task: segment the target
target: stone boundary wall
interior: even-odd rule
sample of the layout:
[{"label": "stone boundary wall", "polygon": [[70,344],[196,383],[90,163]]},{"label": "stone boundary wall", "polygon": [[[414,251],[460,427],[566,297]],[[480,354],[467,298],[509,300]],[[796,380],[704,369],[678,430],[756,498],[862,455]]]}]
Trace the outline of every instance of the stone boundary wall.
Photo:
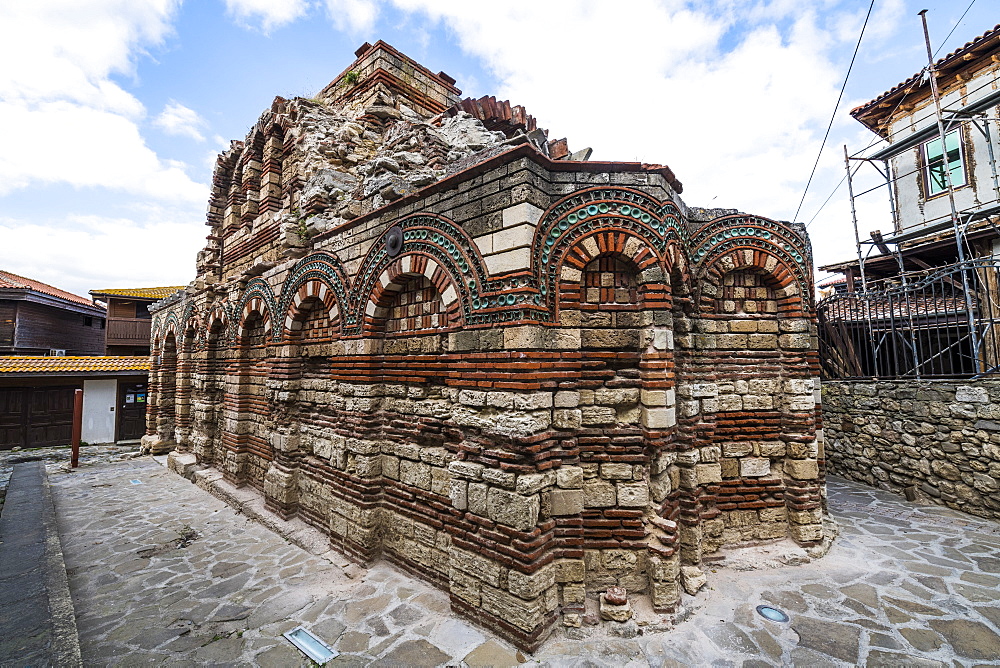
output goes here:
[{"label": "stone boundary wall", "polygon": [[901,380],[897,381],[824,381],[822,385],[822,406],[829,472],[843,477],[987,518],[1000,519],[1000,380],[924,381]]}]

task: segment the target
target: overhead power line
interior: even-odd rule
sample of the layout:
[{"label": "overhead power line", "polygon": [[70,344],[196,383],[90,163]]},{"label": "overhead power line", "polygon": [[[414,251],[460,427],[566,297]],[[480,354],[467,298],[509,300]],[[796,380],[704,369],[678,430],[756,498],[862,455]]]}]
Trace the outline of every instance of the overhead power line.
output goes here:
[{"label": "overhead power line", "polygon": [[871,0],[871,2],[858,38],[855,49],[842,85],[832,114],[825,133],[818,153],[805,188],[796,211],[793,221],[797,220],[807,193],[815,174],[820,159],[831,130],[846,88],[847,83],[857,56],[865,30],[874,6],[875,0]]},{"label": "overhead power line", "polygon": [[[806,225],[806,229],[813,223],[846,180],[846,173],[840,180],[814,214]],[[935,56],[942,49],[958,27],[976,1],[977,0],[971,0],[966,9],[952,27],[948,34],[934,52]],[[887,116],[891,117],[910,93],[904,93],[899,99],[893,109]],[[876,136],[866,147],[854,155],[862,154],[879,141],[880,137]],[[805,195],[802,196],[804,201]],[[797,218],[798,212],[795,217]],[[857,169],[856,167],[855,174]]]}]

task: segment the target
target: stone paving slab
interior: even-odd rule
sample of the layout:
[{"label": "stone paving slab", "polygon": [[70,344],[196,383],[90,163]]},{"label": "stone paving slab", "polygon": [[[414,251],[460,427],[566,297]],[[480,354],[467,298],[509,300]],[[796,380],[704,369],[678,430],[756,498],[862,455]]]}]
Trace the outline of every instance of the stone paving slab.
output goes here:
[{"label": "stone paving slab", "polygon": [[63,666],[78,666],[82,664],[70,593],[67,582],[51,493],[42,462],[23,462],[14,467],[10,482],[10,493],[0,518],[0,665]]},{"label": "stone paving slab", "polygon": [[[797,565],[779,545],[727,553],[727,564],[709,571],[709,590],[685,599],[681,614],[641,626],[633,622],[597,628],[559,629],[534,655],[526,656],[467,621],[449,613],[447,595],[387,564],[348,569],[298,548],[147,457],[89,468],[51,477],[85,662],[89,665],[177,664],[188,665],[310,665],[280,634],[302,623],[343,653],[329,665],[463,665],[629,666],[662,665],[972,666],[1000,664],[1000,525],[934,507],[915,506],[893,495],[836,479],[829,481],[830,506],[841,533],[826,558]],[[785,624],[765,620],[754,611],[760,603],[779,607],[791,617]]]}]

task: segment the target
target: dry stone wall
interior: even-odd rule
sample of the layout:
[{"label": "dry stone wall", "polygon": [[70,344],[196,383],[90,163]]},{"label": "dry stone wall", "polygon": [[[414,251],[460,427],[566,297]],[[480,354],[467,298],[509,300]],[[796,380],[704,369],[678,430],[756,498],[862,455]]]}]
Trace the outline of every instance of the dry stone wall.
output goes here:
[{"label": "dry stone wall", "polygon": [[255,486],[278,516],[301,518],[328,533],[333,546],[363,563],[384,557],[450,591],[452,607],[531,649],[560,621],[572,627],[600,600],[609,619],[629,618],[629,598],[646,597],[658,612],[676,610],[684,582],[693,594],[703,561],[727,545],[788,538],[806,547],[822,542],[823,444],[820,430],[810,251],[803,230],[758,216],[687,208],[671,170],[661,165],[586,162],[535,127],[532,118],[490,98],[458,103],[454,86],[381,43],[359,49],[359,59],[315,100],[277,100],[246,138],[220,157],[207,221],[211,232],[192,286],[155,306],[147,446],[157,452],[175,447],[220,470],[231,484]]},{"label": "dry stone wall", "polygon": [[928,381],[901,380],[897,381],[836,381],[823,383],[822,394],[825,433],[829,442],[828,459],[831,473],[982,517],[1000,519],[1000,380]]}]

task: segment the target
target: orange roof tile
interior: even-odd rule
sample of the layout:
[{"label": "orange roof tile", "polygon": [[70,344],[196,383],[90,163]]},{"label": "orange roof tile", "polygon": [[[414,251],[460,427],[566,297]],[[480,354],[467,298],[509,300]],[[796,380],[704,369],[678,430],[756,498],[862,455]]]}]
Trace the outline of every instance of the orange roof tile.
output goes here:
[{"label": "orange roof tile", "polygon": [[0,270],[0,288],[26,289],[40,292],[76,303],[94,307],[95,306],[90,299],[67,292],[36,280],[23,277],[6,271]]},{"label": "orange roof tile", "polygon": [[83,356],[13,356],[9,357],[0,357],[0,373],[16,373],[49,374],[118,372],[127,371],[148,372],[150,367],[149,359],[145,357]]},{"label": "orange roof tile", "polygon": [[90,294],[95,297],[130,297],[146,299],[154,299],[158,300],[169,296],[180,290],[184,290],[186,286],[169,286],[167,287],[133,288],[91,290]]}]

